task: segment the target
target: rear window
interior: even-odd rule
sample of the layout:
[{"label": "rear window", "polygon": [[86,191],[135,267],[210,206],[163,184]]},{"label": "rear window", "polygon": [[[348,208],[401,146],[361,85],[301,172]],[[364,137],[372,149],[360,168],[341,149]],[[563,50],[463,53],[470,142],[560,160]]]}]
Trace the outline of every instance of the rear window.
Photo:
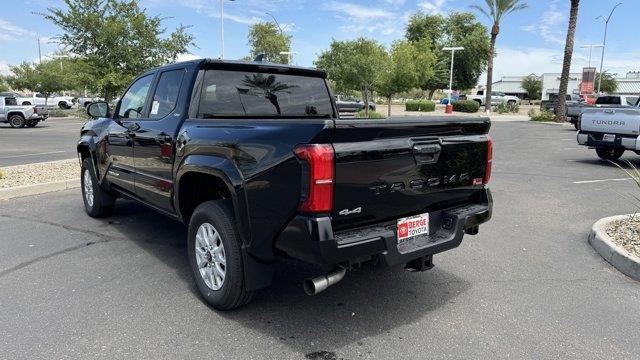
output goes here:
[{"label": "rear window", "polygon": [[334,114],[327,87],[323,78],[258,72],[219,70],[207,70],[204,77],[198,113],[198,118],[238,117],[330,117]]},{"label": "rear window", "polygon": [[17,99],[13,97],[5,97],[5,105],[12,106],[18,105],[17,104]]},{"label": "rear window", "polygon": [[620,98],[619,96],[602,96],[597,98],[595,102],[596,104],[611,105],[618,105],[621,103]]}]

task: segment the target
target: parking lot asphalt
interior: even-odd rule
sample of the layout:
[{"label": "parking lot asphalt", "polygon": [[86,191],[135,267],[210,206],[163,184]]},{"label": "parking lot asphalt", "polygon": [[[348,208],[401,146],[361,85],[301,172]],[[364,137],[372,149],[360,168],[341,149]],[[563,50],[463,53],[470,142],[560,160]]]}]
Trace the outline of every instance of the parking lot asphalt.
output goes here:
[{"label": "parking lot asphalt", "polygon": [[250,305],[226,314],[209,308],[197,294],[188,268],[184,227],[130,201],[118,201],[115,217],[97,220],[85,216],[79,189],[7,201],[0,204],[0,358],[108,358],[323,359],[507,359],[615,359],[636,358],[640,350],[640,285],[611,268],[587,243],[589,228],[598,218],[635,211],[637,205],[622,196],[639,191],[618,169],[597,159],[594,151],[576,145],[575,132],[570,127],[516,122],[495,122],[491,132],[495,142],[494,169],[491,183],[495,204],[493,220],[482,226],[478,236],[467,236],[460,247],[434,257],[435,269],[422,273],[408,273],[400,268],[384,269],[365,267],[348,273],[343,282],[312,298],[303,293],[301,283],[306,276],[318,274],[315,268],[293,262],[280,263],[272,287],[262,291]]},{"label": "parking lot asphalt", "polygon": [[76,147],[83,121],[77,118],[51,118],[39,123],[35,128],[12,128],[7,124],[0,124],[0,167],[67,159],[76,157]]}]

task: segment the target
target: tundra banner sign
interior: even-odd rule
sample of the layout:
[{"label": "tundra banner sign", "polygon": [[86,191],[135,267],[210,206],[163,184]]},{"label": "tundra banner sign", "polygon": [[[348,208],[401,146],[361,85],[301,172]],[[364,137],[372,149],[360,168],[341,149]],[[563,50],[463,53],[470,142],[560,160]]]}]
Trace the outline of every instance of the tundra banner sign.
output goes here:
[{"label": "tundra banner sign", "polygon": [[596,75],[596,67],[583,67],[582,81],[580,87],[580,94],[592,94],[594,91],[594,87]]}]

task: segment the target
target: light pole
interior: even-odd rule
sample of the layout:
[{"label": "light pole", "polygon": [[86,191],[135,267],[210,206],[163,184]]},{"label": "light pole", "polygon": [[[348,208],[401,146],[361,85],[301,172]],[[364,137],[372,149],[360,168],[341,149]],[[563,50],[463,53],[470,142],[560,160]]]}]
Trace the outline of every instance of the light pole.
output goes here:
[{"label": "light pole", "polygon": [[600,69],[600,75],[598,83],[598,88],[597,92],[600,93],[601,88],[602,76],[603,78],[602,73],[604,57],[606,45],[607,32],[608,28],[608,24],[616,8],[622,4],[621,2],[614,6],[609,15],[606,19],[602,16],[597,17],[596,20],[599,19],[603,19],[605,22],[604,40],[603,41],[601,58]]},{"label": "light pole", "polygon": [[[221,59],[224,59],[224,1],[226,0],[220,0],[220,20],[221,32],[220,30],[221,38]],[[236,1],[234,0],[228,0],[231,1]]]},{"label": "light pole", "polygon": [[588,49],[589,49],[589,54],[588,67],[591,67],[592,51],[593,48],[603,48],[603,45],[601,44],[590,44],[586,45],[581,46],[581,48]]},{"label": "light pole", "polygon": [[446,51],[451,51],[451,60],[450,75],[449,88],[448,101],[448,105],[451,105],[452,82],[453,78],[453,77],[454,55],[456,50],[464,50],[464,47],[444,47],[443,50]]},{"label": "light pole", "polygon": [[293,55],[297,55],[299,53],[295,51],[282,51],[278,53],[282,55],[287,55],[288,57],[288,64],[291,65],[292,65]]}]

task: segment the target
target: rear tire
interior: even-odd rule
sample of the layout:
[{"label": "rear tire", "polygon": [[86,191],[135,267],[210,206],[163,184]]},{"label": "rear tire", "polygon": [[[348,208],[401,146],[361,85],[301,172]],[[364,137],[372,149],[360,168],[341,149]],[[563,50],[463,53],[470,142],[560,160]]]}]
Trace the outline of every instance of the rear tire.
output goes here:
[{"label": "rear tire", "polygon": [[624,153],[626,149],[604,148],[596,148],[596,152],[599,157],[604,160],[614,161],[619,159]]},{"label": "rear tire", "polygon": [[96,177],[92,160],[89,158],[85,158],[82,163],[81,172],[81,187],[85,210],[90,217],[98,218],[108,216],[112,214],[116,197],[101,187]]},{"label": "rear tire", "polygon": [[[217,310],[229,310],[237,308],[249,302],[254,298],[255,292],[245,290],[244,281],[245,274],[241,250],[241,240],[235,226],[235,219],[230,206],[223,200],[204,202],[196,208],[189,222],[188,239],[188,247],[189,261],[198,290],[207,303]],[[220,256],[220,246],[222,251]]]},{"label": "rear tire", "polygon": [[66,103],[67,102],[62,101],[58,103],[59,108],[65,110],[65,109],[69,109],[72,107]]},{"label": "rear tire", "polygon": [[25,121],[24,117],[20,116],[22,115],[11,115],[9,119],[9,123],[12,128],[20,128],[24,127],[26,122]]}]

